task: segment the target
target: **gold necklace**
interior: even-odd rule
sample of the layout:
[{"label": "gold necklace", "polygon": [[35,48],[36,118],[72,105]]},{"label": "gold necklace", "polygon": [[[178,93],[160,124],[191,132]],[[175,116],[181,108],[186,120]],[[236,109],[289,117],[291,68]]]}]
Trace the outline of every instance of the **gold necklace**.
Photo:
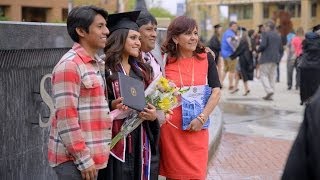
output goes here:
[{"label": "gold necklace", "polygon": [[[180,62],[182,60],[178,60],[178,67],[180,79],[181,87],[185,87],[184,86],[181,73]],[[194,59],[192,56],[192,77],[190,85],[191,84],[192,87],[194,84]]]}]

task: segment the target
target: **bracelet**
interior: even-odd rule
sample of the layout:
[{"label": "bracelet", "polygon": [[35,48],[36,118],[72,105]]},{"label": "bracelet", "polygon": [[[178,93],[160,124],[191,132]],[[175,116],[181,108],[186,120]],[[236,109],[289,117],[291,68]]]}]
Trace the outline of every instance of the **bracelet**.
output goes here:
[{"label": "bracelet", "polygon": [[202,118],[198,116],[197,119],[198,120],[200,121],[203,126],[204,122]]},{"label": "bracelet", "polygon": [[204,122],[206,121],[205,118],[206,120],[205,116],[206,117],[204,113],[200,113],[199,115],[200,119],[201,117]]}]

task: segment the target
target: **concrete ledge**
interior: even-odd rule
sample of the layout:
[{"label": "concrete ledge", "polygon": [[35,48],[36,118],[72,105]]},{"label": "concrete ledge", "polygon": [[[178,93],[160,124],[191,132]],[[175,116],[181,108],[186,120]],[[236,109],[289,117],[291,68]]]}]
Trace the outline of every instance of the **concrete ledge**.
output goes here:
[{"label": "concrete ledge", "polygon": [[211,123],[209,129],[209,148],[208,159],[208,163],[212,160],[219,146],[221,139],[222,135],[223,123],[223,115],[222,111],[218,105],[211,114],[210,116],[211,120]]}]

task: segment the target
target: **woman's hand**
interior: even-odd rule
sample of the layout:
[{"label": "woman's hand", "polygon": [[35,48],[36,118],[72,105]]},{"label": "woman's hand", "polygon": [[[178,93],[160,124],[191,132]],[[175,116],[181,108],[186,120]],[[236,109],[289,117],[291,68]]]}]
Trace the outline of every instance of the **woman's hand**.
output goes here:
[{"label": "woman's hand", "polygon": [[189,130],[191,132],[196,131],[200,131],[202,129],[203,125],[197,118],[196,118],[192,120],[186,130]]},{"label": "woman's hand", "polygon": [[139,117],[144,120],[148,120],[153,121],[157,119],[156,109],[155,106],[151,105],[153,104],[148,103],[146,108],[143,109],[145,110],[139,113]]},{"label": "woman's hand", "polygon": [[118,109],[124,111],[128,109],[128,106],[127,106],[122,103],[123,99],[123,97],[120,97],[114,100],[112,100],[111,104],[111,108],[114,109]]}]

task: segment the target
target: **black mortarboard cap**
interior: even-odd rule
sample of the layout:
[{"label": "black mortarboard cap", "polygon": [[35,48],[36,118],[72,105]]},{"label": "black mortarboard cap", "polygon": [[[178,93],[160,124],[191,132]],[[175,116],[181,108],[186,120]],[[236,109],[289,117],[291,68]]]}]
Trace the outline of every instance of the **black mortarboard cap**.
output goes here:
[{"label": "black mortarboard cap", "polygon": [[215,29],[222,27],[220,24],[217,24],[215,25],[214,26]]},{"label": "black mortarboard cap", "polygon": [[139,28],[136,22],[137,19],[140,13],[140,11],[132,11],[130,12],[125,12],[121,13],[111,14],[108,16],[107,26],[110,32],[111,33],[116,30],[119,29],[128,29],[138,31]]},{"label": "black mortarboard cap", "polygon": [[320,24],[317,25],[312,28],[312,31],[315,32],[319,30],[320,30]]}]

